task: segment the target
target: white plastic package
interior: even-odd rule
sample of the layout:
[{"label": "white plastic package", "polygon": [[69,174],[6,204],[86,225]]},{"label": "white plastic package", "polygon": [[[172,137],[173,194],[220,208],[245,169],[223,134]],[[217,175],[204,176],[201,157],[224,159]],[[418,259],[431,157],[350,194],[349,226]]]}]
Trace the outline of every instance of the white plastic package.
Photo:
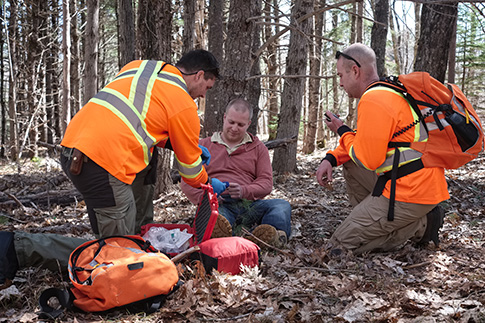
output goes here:
[{"label": "white plastic package", "polygon": [[169,230],[163,227],[159,226],[152,226],[143,236],[144,239],[149,241],[155,248],[165,253],[179,253],[184,251],[188,249],[190,245],[190,239],[193,235],[187,232],[187,230],[180,231],[180,229]]}]

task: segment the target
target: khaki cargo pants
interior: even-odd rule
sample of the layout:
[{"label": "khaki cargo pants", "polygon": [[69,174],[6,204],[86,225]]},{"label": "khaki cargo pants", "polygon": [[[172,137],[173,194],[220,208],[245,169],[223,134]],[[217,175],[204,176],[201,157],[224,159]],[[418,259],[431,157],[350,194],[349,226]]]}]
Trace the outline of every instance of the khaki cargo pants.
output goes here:
[{"label": "khaki cargo pants", "polygon": [[431,205],[415,204],[396,201],[394,220],[389,222],[387,218],[389,205],[389,199],[383,196],[375,197],[371,195],[377,178],[375,173],[359,167],[352,161],[343,164],[343,170],[348,196],[353,209],[349,215],[336,230],[330,239],[331,248],[344,248],[358,254],[370,251],[386,251],[396,248],[410,239],[417,242],[422,238],[426,229],[427,221],[426,214],[434,208],[436,204]]}]

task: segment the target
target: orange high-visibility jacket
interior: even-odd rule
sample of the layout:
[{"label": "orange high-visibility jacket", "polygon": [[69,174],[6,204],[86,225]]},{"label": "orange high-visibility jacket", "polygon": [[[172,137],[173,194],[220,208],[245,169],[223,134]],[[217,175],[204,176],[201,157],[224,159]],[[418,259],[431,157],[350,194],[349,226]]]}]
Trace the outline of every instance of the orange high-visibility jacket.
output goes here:
[{"label": "orange high-visibility jacket", "polygon": [[70,148],[77,148],[112,175],[124,183],[131,184],[137,174],[149,164],[155,144],[163,148],[169,138],[179,166],[179,171],[185,182],[194,187],[199,187],[201,183],[206,183],[208,178],[200,157],[201,151],[198,146],[200,123],[195,102],[188,93],[186,84],[180,72],[177,68],[162,61],[138,60],[124,66],[117,76],[98,93],[74,116],[67,128],[61,145]]},{"label": "orange high-visibility jacket", "polygon": [[[339,165],[351,159],[360,166],[379,174],[391,170],[394,148],[387,147],[390,141],[412,142],[425,140],[425,130],[418,124],[412,131],[408,131],[392,139],[393,134],[412,123],[416,118],[413,110],[403,96],[395,91],[384,87],[374,87],[364,93],[359,102],[358,109],[357,132],[348,131],[341,136],[338,148],[330,152],[336,159]],[[418,171],[398,179],[396,183],[396,201],[420,204],[435,204],[449,198],[446,181],[443,168],[424,168]],[[409,148],[401,147],[400,166],[421,157],[420,153]],[[391,181],[388,181],[382,194],[389,199],[389,194]]]}]

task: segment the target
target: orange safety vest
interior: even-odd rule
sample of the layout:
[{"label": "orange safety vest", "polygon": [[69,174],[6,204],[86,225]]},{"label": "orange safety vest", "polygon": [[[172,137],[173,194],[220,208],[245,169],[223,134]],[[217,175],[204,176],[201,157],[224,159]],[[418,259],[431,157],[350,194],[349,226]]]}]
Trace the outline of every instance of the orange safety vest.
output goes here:
[{"label": "orange safety vest", "polygon": [[201,151],[198,145],[200,125],[196,104],[188,92],[186,84],[180,72],[177,68],[162,61],[144,60],[136,60],[124,66],[114,79],[99,92],[74,116],[67,128],[61,145],[70,148],[77,148],[96,163],[122,182],[131,184],[139,172],[146,168],[151,159],[154,146],[164,147],[169,138],[179,166],[179,172],[185,182],[194,187],[200,187],[200,183],[207,183],[208,177],[200,157]]},{"label": "orange safety vest", "polygon": [[[338,162],[346,162],[351,158],[355,163],[365,168],[379,173],[389,171],[389,161],[393,159],[394,149],[388,147],[392,134],[410,124],[414,119],[413,111],[406,100],[397,92],[381,87],[377,87],[368,91],[361,97],[358,107],[357,132],[345,132],[339,140],[339,148],[329,153],[335,156]],[[435,204],[449,198],[446,181],[443,168],[433,167],[423,169],[398,179],[395,200],[409,203],[424,204]],[[406,142],[418,142],[426,140],[424,128],[416,127],[395,139]],[[420,153],[406,148],[400,149],[401,155],[399,164],[404,165],[420,157]],[[383,192],[384,197],[390,198],[390,182],[388,182]]]}]

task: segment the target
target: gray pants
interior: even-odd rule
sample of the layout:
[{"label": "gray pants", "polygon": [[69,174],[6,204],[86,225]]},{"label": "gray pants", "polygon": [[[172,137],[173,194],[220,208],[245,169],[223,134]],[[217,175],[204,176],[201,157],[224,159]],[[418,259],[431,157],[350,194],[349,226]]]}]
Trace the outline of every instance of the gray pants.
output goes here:
[{"label": "gray pants", "polygon": [[99,237],[105,237],[115,235],[130,235],[139,233],[142,225],[153,222],[153,196],[156,179],[157,151],[155,148],[152,159],[147,167],[138,173],[131,184],[123,183],[89,158],[85,158],[81,172],[76,176],[69,171],[72,160],[72,149],[63,147],[61,157],[61,166],[76,188],[82,194],[86,204],[90,222],[94,233]]},{"label": "gray pants", "polygon": [[78,238],[64,236],[56,234],[39,234],[20,232],[14,232],[14,244],[19,265],[19,268],[30,267],[39,267],[48,269],[57,272],[67,273],[67,268],[69,257],[72,251],[87,240]]}]

